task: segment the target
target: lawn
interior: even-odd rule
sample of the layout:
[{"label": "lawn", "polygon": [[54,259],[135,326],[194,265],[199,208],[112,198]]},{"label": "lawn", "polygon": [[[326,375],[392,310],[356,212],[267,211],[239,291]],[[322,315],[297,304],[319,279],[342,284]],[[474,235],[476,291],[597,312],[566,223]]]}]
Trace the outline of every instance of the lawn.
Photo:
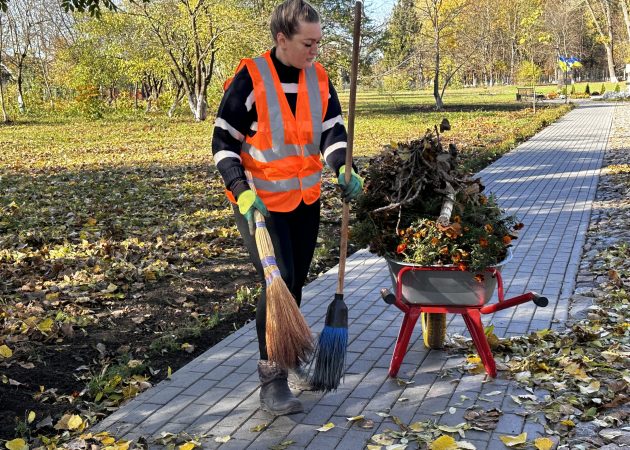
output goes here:
[{"label": "lawn", "polygon": [[[197,124],[185,119],[170,120],[157,116],[115,119],[91,121],[74,118],[22,121],[0,129],[0,286],[0,439],[56,433],[45,419],[48,414],[56,424],[63,412],[80,413],[83,423],[97,421],[124,401],[161,379],[252,318],[258,286],[231,219],[230,207],[223,194],[222,182],[212,164],[210,146],[212,120]],[[447,116],[453,129],[442,136],[445,142],[457,142],[466,166],[476,171],[566,112],[570,107],[552,104],[538,109],[535,116],[528,106],[514,102],[514,88],[454,90],[446,94],[446,111],[433,112],[431,93],[393,93],[361,92],[358,99],[355,152],[362,168],[380,149],[380,144],[415,138]],[[329,172],[324,182],[322,230],[311,277],[335,263],[340,204]],[[28,412],[34,411],[37,417],[29,423]]]}]

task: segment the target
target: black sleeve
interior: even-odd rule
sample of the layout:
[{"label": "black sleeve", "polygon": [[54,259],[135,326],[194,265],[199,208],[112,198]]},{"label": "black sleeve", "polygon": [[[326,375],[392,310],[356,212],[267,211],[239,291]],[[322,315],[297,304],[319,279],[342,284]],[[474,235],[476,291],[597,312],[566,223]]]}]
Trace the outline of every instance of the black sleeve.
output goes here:
[{"label": "black sleeve", "polygon": [[346,151],[347,145],[347,134],[343,119],[341,107],[336,91],[329,79],[329,92],[328,107],[324,119],[324,128],[322,133],[321,144],[320,148],[326,163],[335,173],[338,177],[340,167],[345,164]]},{"label": "black sleeve", "polygon": [[257,120],[256,108],[253,99],[253,85],[252,80],[245,66],[241,71],[237,73],[225,93],[220,104],[216,117],[212,140],[212,152],[215,163],[224,181],[226,188],[232,192],[236,198],[245,190],[249,189],[240,157],[242,143],[250,130],[252,123]]}]

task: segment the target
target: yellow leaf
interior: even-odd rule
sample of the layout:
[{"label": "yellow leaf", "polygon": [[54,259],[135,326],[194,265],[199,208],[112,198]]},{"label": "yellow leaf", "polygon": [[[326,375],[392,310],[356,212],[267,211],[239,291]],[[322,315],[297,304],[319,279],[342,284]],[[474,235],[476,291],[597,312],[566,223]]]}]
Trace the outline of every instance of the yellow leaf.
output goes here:
[{"label": "yellow leaf", "polygon": [[501,435],[499,436],[501,440],[506,446],[510,447],[526,443],[527,439],[527,433],[525,432],[515,436]]},{"label": "yellow leaf", "polygon": [[171,379],[172,374],[172,370],[170,366],[168,366],[167,371],[167,378],[170,379]]},{"label": "yellow leaf", "polygon": [[554,443],[551,439],[544,437],[543,438],[539,438],[535,439],[534,444],[537,450],[550,450],[554,447]]},{"label": "yellow leaf", "polygon": [[384,446],[392,445],[394,441],[393,440],[388,438],[383,434],[379,434],[372,436],[371,440],[375,443],[381,445],[386,445]]},{"label": "yellow leaf", "polygon": [[45,297],[46,300],[49,301],[54,301],[58,299],[59,297],[59,292],[55,292],[53,293],[47,293]]},{"label": "yellow leaf", "polygon": [[131,443],[131,441],[127,441],[121,440],[115,444],[115,450],[128,450]]},{"label": "yellow leaf", "polygon": [[325,432],[335,427],[334,423],[330,422],[317,429],[317,431]]},{"label": "yellow leaf", "polygon": [[430,450],[457,450],[457,444],[455,439],[449,436],[444,435],[431,442],[429,446]]},{"label": "yellow leaf", "polygon": [[36,416],[36,413],[34,411],[30,411],[27,418],[27,422],[30,424],[31,423],[35,420]]},{"label": "yellow leaf", "polygon": [[363,415],[358,415],[360,416],[355,416],[347,418],[347,420],[352,422],[364,419],[365,416]]},{"label": "yellow leaf", "polygon": [[566,426],[569,427],[575,427],[575,423],[571,420],[570,419],[566,419],[566,420],[561,421],[561,424]]},{"label": "yellow leaf", "polygon": [[423,422],[415,422],[411,424],[410,424],[408,428],[412,431],[414,432],[418,432],[424,430],[426,426]]},{"label": "yellow leaf", "polygon": [[92,226],[96,225],[97,221],[95,218],[88,218],[86,222],[87,227],[88,226]]},{"label": "yellow leaf", "polygon": [[367,450],[382,450],[382,446],[378,445],[367,444]]},{"label": "yellow leaf", "polygon": [[72,415],[68,421],[68,429],[73,430],[79,428],[83,423],[83,421],[80,416],[76,415]]},{"label": "yellow leaf", "polygon": [[6,448],[10,450],[28,450],[29,447],[23,439],[18,438],[13,440],[9,441],[5,444]]},{"label": "yellow leaf", "polygon": [[13,351],[7,346],[5,345],[1,345],[0,348],[0,356],[4,358],[9,358],[13,355]]},{"label": "yellow leaf", "polygon": [[109,436],[102,439],[101,438],[101,443],[104,445],[110,445],[114,443],[115,443],[115,438],[110,436]]},{"label": "yellow leaf", "polygon": [[231,436],[227,435],[225,436],[218,436],[215,438],[215,442],[224,443],[228,442],[231,438]]},{"label": "yellow leaf", "polygon": [[37,326],[37,327],[41,332],[45,333],[51,331],[52,325],[53,327],[54,322],[51,318],[47,318],[40,322]]},{"label": "yellow leaf", "polygon": [[186,442],[178,447],[179,450],[191,450],[195,448],[195,444],[192,442]]}]

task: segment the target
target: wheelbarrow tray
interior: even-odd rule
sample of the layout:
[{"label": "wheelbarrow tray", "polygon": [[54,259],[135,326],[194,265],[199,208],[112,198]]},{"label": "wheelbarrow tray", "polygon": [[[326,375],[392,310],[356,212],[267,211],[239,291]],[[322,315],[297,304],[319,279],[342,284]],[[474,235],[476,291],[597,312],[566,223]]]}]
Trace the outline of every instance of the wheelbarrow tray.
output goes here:
[{"label": "wheelbarrow tray", "polygon": [[[409,304],[457,306],[482,306],[491,299],[497,285],[497,279],[493,274],[494,270],[499,271],[513,257],[508,248],[508,254],[504,260],[492,267],[478,272],[464,271],[452,266],[423,266],[393,260],[386,258],[389,268],[393,286],[397,287],[397,278],[401,270],[407,266],[415,269],[405,271],[402,275],[402,300]],[[479,280],[478,275],[482,275],[483,280]]]}]

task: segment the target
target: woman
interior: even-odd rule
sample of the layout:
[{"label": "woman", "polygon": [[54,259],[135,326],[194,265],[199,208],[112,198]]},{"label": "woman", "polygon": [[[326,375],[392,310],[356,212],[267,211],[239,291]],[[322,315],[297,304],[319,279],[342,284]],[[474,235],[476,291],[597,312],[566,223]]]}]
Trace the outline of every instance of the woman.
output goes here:
[{"label": "woman", "polygon": [[[259,58],[242,60],[234,77],[226,82],[226,89],[216,119],[212,143],[213,157],[226,185],[228,197],[233,204],[236,222],[260,278],[264,278],[253,234],[255,209],[264,214],[282,277],[299,306],[303,288],[314,253],[320,220],[320,185],[323,166],[321,159],[337,174],[344,201],[354,200],[362,191],[363,181],[351,167],[351,182],[345,183],[346,132],[337,95],[323,67],[315,61],[322,35],[319,13],[304,0],[286,0],[274,9],[271,19],[271,32],[275,46]],[[268,360],[265,341],[266,313],[264,293],[257,306],[256,324],[260,354],[258,369],[261,382],[260,400],[262,408],[276,415],[290,414],[303,411],[302,405],[288,387],[288,373]],[[256,192],[250,189],[244,170],[250,172]]]}]

